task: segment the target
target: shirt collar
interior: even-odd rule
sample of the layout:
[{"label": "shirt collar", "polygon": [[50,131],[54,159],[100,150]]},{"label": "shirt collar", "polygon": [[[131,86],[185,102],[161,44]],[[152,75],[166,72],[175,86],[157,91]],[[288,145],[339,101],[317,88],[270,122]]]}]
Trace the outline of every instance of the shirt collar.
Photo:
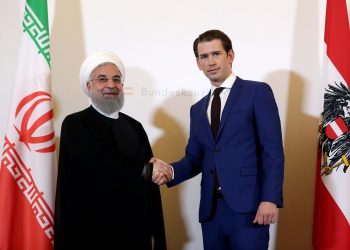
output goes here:
[{"label": "shirt collar", "polygon": [[[226,89],[231,89],[237,77],[233,72],[232,72],[228,78],[219,86],[222,87]],[[211,93],[213,94],[214,91],[217,87],[213,85],[211,85]]]}]

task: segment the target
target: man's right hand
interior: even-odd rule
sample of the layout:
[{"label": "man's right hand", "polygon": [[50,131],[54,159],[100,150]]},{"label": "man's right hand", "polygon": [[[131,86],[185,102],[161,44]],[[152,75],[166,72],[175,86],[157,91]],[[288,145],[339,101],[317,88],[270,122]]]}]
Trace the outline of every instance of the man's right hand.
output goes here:
[{"label": "man's right hand", "polygon": [[173,171],[170,165],[169,165],[165,162],[157,158],[153,158],[148,162],[153,164],[152,181],[157,184],[160,185],[162,185],[172,180],[173,175]]}]

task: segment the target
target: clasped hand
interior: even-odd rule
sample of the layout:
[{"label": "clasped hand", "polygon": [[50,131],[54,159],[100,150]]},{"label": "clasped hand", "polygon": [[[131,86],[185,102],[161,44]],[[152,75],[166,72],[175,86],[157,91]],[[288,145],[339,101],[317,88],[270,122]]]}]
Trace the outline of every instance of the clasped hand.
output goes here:
[{"label": "clasped hand", "polygon": [[152,181],[157,184],[160,185],[162,185],[172,180],[173,175],[173,171],[170,165],[169,165],[165,162],[161,160],[156,158],[153,158],[148,162],[153,164]]}]

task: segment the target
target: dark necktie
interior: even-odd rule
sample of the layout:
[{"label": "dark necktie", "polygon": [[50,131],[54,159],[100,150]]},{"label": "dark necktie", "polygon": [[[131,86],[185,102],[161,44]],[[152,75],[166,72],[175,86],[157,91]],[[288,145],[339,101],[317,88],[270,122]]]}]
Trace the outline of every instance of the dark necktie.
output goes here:
[{"label": "dark necktie", "polygon": [[[220,122],[221,106],[220,92],[224,89],[223,87],[219,87],[214,90],[214,92],[211,107],[211,128],[214,138],[215,139],[216,139],[218,130]],[[222,195],[220,192],[220,187],[217,174],[215,168],[214,179],[214,195],[215,199],[218,199]]]},{"label": "dark necktie", "polygon": [[219,127],[220,121],[221,106],[220,93],[224,88],[222,87],[218,87],[220,88],[216,88],[214,91],[211,107],[211,128],[214,138],[216,138]]}]

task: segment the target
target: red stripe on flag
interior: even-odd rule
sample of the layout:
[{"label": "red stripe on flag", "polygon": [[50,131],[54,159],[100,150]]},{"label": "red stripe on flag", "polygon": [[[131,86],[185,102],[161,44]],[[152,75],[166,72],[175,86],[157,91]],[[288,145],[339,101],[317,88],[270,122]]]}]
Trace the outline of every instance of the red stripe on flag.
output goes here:
[{"label": "red stripe on flag", "polygon": [[6,168],[2,168],[0,172],[0,240],[0,250],[21,249],[32,249],[52,249],[52,243],[38,223],[33,210],[14,179]]},{"label": "red stripe on flag", "polygon": [[320,159],[317,160],[315,200],[314,215],[313,243],[313,245],[315,250],[345,250],[350,249],[350,227],[347,221],[342,212],[333,198],[326,188],[321,178],[320,173]]},{"label": "red stripe on flag", "polygon": [[328,0],[327,3],[326,19],[325,30],[325,36],[324,38],[327,45],[327,54],[330,59],[343,78],[349,86],[350,84],[350,34],[349,19],[347,11],[346,0]]},{"label": "red stripe on flag", "polygon": [[331,140],[335,140],[338,136],[335,132],[331,126],[327,126],[325,130],[325,132],[328,138],[333,139]]}]

